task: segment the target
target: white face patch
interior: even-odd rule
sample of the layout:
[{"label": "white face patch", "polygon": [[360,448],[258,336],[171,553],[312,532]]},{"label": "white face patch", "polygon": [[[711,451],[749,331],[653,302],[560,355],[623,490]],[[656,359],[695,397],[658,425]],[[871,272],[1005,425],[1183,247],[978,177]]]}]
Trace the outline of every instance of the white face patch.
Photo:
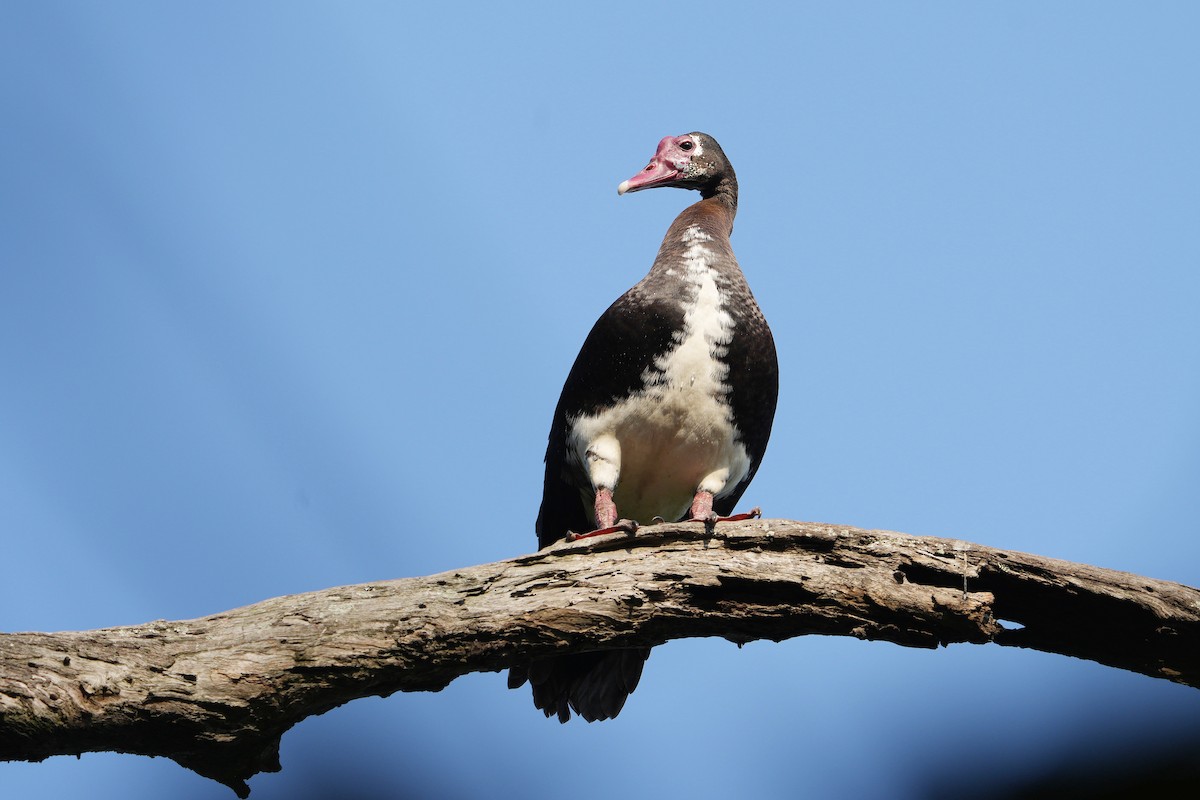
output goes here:
[{"label": "white face patch", "polygon": [[685,140],[689,142],[694,146],[691,150],[684,151],[686,154],[674,162],[674,167],[686,176],[691,176],[697,172],[697,168],[694,163],[695,159],[703,154],[703,147],[698,137],[690,136]]},{"label": "white face patch", "polygon": [[616,406],[592,416],[584,415],[568,421],[568,452],[576,464],[585,465],[594,488],[612,487],[619,515],[647,523],[656,515],[672,521],[685,515],[697,490],[703,489],[720,498],[733,490],[747,475],[751,464],[726,402],[728,368],[722,361],[733,335],[734,319],[723,306],[714,263],[716,257],[709,245],[713,238],[696,225],[685,229],[679,241],[685,246],[682,261],[688,291],[681,300],[685,322],[676,339],[677,343],[642,373],[643,389]]}]

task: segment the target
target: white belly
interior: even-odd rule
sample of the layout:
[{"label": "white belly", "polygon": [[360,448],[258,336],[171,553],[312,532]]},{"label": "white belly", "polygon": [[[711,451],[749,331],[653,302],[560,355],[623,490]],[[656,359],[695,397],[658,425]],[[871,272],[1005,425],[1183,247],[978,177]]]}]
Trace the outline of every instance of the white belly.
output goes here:
[{"label": "white belly", "polygon": [[723,308],[706,246],[708,236],[694,227],[685,232],[687,279],[696,291],[685,303],[684,329],[678,343],[643,373],[645,388],[615,406],[594,415],[582,415],[568,422],[568,458],[585,468],[595,490],[602,487],[613,489],[618,515],[645,523],[657,515],[671,521],[686,515],[696,491],[705,489],[718,498],[732,492],[748,473],[751,464],[726,402],[728,369],[721,361],[733,336],[733,319]]},{"label": "white belly", "polygon": [[705,489],[718,498],[733,490],[749,471],[749,458],[729,418],[728,406],[709,395],[674,386],[666,391],[640,394],[599,415],[580,418],[572,428],[571,457],[585,467],[592,480],[592,491],[605,486],[613,490],[618,515],[647,523],[656,515],[672,521],[685,515],[697,490]]}]

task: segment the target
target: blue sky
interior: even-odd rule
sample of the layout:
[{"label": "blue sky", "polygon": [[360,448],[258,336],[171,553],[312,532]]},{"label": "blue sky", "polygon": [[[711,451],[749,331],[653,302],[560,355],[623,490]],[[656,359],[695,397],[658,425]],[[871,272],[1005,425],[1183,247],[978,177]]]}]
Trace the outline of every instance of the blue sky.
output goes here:
[{"label": "blue sky", "polygon": [[[695,196],[665,189],[618,199],[615,186],[644,165],[662,136],[701,129],[717,137],[737,169],[743,195],[733,245],[777,339],[783,377],[774,438],[746,502],[776,516],[953,537],[1200,585],[1200,225],[1200,55],[1194,43],[1200,12],[1193,4],[759,4],[447,5],[266,3],[100,4],[7,4],[0,11],[0,520],[6,566],[0,588],[0,630],[63,630],[202,616],[272,596],[494,561],[532,550],[546,432],[562,381],[593,319],[648,268],[667,224]],[[640,687],[618,721],[594,725],[548,722],[497,673],[465,677],[441,692],[361,700],[304,723],[283,738],[282,773],[252,780],[253,797],[479,796],[502,787],[530,798],[627,796],[915,798],[964,780],[995,785],[1068,762],[1099,765],[1199,730],[1200,692],[1076,660],[986,646],[916,652],[881,643],[809,637],[780,644],[690,640],[655,649]],[[23,798],[232,797],[167,760],[94,754],[0,767],[0,793]]]}]

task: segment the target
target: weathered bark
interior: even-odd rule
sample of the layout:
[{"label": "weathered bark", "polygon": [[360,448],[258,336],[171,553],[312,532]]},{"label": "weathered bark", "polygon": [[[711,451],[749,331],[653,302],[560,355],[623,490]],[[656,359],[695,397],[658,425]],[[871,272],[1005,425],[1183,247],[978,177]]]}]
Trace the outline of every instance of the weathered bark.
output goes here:
[{"label": "weathered bark", "polygon": [[696,523],[646,526],[634,538],[617,535],[559,545],[532,555],[436,575],[352,586],[277,598],[201,619],[78,632],[0,634],[0,760],[39,760],[52,755],[106,750],[164,756],[247,795],[246,779],[259,772],[278,770],[279,737],[295,723],[355,698],[401,691],[435,691],[468,672],[494,670],[554,653],[646,645],[692,636],[718,636],[738,642],[822,633],[930,648],[956,642],[995,642],[1068,655],[1200,687],[1200,591],[1179,584],[952,540],[780,520],[720,524],[712,534]]}]

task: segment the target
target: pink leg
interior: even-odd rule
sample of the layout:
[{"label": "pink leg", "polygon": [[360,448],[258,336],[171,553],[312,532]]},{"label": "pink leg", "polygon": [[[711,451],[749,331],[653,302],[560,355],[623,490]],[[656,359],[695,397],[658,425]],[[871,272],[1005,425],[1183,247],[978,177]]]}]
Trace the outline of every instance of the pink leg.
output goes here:
[{"label": "pink leg", "polygon": [[741,521],[761,517],[761,508],[755,507],[749,512],[722,517],[715,514],[713,510],[713,496],[711,492],[700,490],[695,494],[690,513],[689,519],[695,521],[702,521],[708,526],[713,525],[718,522]]},{"label": "pink leg", "polygon": [[596,491],[594,502],[594,514],[598,528],[605,528],[612,527],[617,522],[617,512],[611,489],[602,488]]},{"label": "pink leg", "polygon": [[590,532],[579,534],[571,532],[566,537],[567,541],[572,541],[610,533],[623,532],[630,534],[635,534],[638,527],[637,521],[617,518],[617,512],[611,489],[602,488],[596,491],[594,503],[594,509],[596,521],[598,528]]},{"label": "pink leg", "polygon": [[712,509],[713,500],[713,496],[711,492],[702,490],[696,492],[691,506],[689,519],[695,521],[702,521],[707,524],[717,522],[717,517]]}]

